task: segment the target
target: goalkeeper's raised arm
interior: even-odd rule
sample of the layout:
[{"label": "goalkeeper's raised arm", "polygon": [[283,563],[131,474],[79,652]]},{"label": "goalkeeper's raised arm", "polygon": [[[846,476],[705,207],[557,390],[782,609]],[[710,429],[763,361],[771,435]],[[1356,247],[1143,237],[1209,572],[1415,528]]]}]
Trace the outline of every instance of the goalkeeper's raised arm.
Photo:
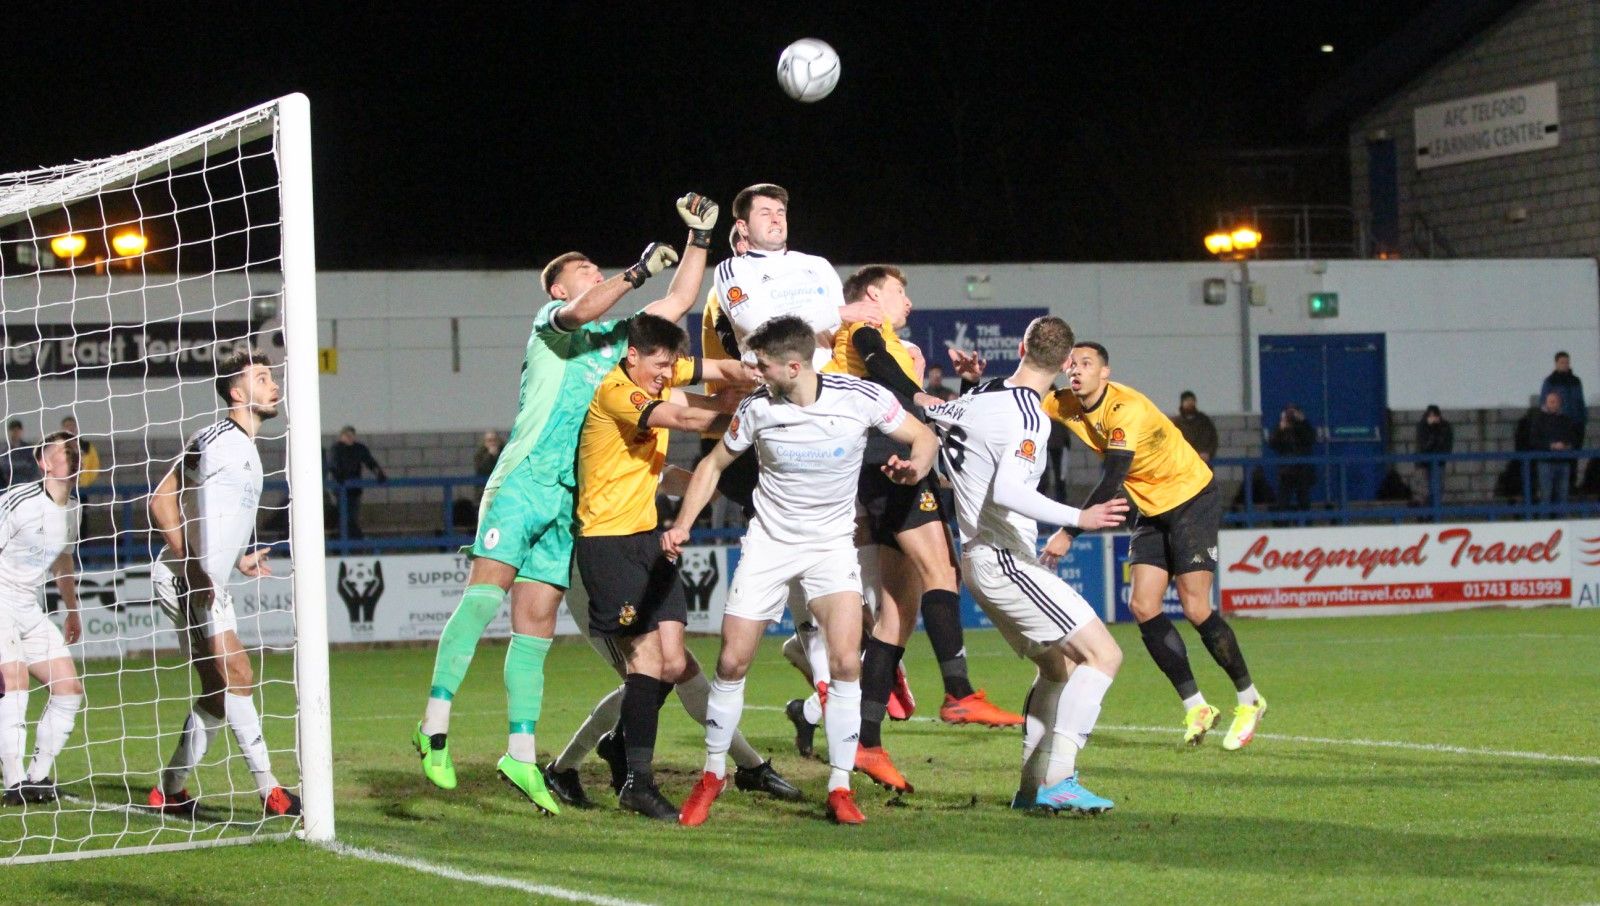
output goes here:
[{"label": "goalkeeper's raised arm", "polygon": [[[651,277],[680,262],[679,255],[671,246],[656,242],[647,246],[636,263],[608,280],[602,277],[597,266],[577,252],[560,256],[546,267],[543,277],[545,288],[552,298],[567,302],[554,315],[556,327],[569,331],[601,318],[630,290],[639,288]],[[681,265],[665,296],[650,304],[645,311],[675,322],[686,313],[696,300],[704,271],[710,234],[718,215],[718,204],[703,196],[690,192],[676,201],[678,213],[690,230]],[[577,266],[569,273],[568,265]]]}]

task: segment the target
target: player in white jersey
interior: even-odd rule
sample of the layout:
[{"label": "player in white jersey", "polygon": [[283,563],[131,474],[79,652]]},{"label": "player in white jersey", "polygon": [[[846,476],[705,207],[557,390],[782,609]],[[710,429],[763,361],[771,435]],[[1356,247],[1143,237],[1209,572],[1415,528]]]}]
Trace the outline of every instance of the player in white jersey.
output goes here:
[{"label": "player in white jersey", "polygon": [[1089,530],[1121,525],[1129,505],[1121,497],[1081,510],[1059,504],[1036,491],[1043,472],[1049,430],[1040,401],[1073,348],[1072,329],[1058,317],[1041,317],[1029,324],[1021,345],[1018,368],[1009,379],[989,381],[956,400],[925,410],[942,434],[941,469],[954,487],[962,547],[962,572],[976,599],[1017,653],[1035,662],[1039,672],[1026,700],[1022,779],[1012,807],[1089,812],[1108,811],[1114,803],[1087,790],[1077,780],[1076,755],[1086,744],[1100,712],[1101,702],[1121,663],[1121,651],[1091,606],[1058,576],[1038,563],[1038,522]]},{"label": "player in white jersey", "polygon": [[937,446],[934,435],[882,388],[847,375],[819,375],[811,365],[816,337],[807,322],[787,315],[770,321],[748,337],[764,385],[742,403],[721,443],[698,464],[672,527],[661,538],[664,551],[676,558],[700,512],[710,499],[720,473],[740,454],[754,445],[761,463],[761,476],[754,495],[754,511],[724,612],[721,649],[707,709],[707,756],[705,772],[684,804],[679,822],[689,827],[702,823],[726,783],[726,754],[743,710],[745,676],[767,625],[782,614],[792,583],[802,586],[813,618],[821,625],[829,652],[832,680],[826,725],[830,766],[828,812],[835,822],[853,824],[865,821],[849,788],[860,724],[860,639],[862,628],[862,584],[855,549],[855,492],[868,431],[874,429],[910,446],[909,459],[891,458],[882,468],[900,483],[916,483],[929,472]]},{"label": "player in white jersey", "polygon": [[277,416],[281,394],[266,356],[234,352],[218,359],[216,390],[229,409],[226,418],[196,433],[154,491],[149,502],[150,522],[166,541],[151,569],[156,599],[176,627],[181,648],[196,670],[202,688],[182,729],[174,753],[148,797],[150,807],[182,814],[193,813],[196,800],[185,790],[188,777],[226,721],[253,777],[267,815],[299,815],[300,798],[282,786],[274,775],[253,696],[255,683],[249,656],[238,637],[236,616],[227,585],[234,569],[249,578],[271,575],[266,548],[246,549],[254,530],[262,483],[262,465],[254,440],[263,421]]},{"label": "player in white jersey", "polygon": [[862,302],[846,304],[838,274],[826,259],[788,249],[788,191],[770,182],[745,188],[734,199],[735,227],[747,247],[744,252],[722,262],[715,270],[715,290],[724,316],[731,325],[739,352],[747,364],[756,364],[747,344],[748,337],[769,320],[782,316],[797,316],[809,325],[818,339],[812,366],[822,372],[832,357],[833,336],[842,323],[865,320],[875,326],[881,323],[881,312],[875,304]]},{"label": "player in white jersey", "polygon": [[[10,805],[53,801],[57,796],[50,772],[73,728],[84,693],[67,645],[77,642],[81,632],[74,574],[73,548],[76,543],[79,507],[72,495],[79,467],[78,448],[68,432],[56,432],[45,438],[35,455],[42,479],[14,486],[0,495],[0,677],[4,696],[0,698],[0,768],[5,784],[4,803]],[[35,750],[26,771],[22,770],[30,674],[48,687],[50,695],[36,728]],[[66,612],[64,634],[47,616],[39,601],[39,592],[54,575]]]}]

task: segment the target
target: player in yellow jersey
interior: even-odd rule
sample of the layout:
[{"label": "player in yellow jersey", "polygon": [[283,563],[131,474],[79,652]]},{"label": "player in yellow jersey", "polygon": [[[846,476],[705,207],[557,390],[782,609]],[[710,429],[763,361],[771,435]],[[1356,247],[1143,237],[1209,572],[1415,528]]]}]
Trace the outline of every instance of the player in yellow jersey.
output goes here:
[{"label": "player in yellow jersey", "polygon": [[[1175,578],[1183,611],[1214,658],[1236,685],[1237,705],[1223,748],[1234,751],[1250,743],[1267,704],[1254,686],[1233,630],[1211,606],[1213,575],[1216,568],[1220,502],[1211,470],[1162,410],[1133,388],[1110,381],[1109,353],[1100,343],[1078,342],[1065,368],[1070,385],[1042,398],[1045,414],[1063,423],[1103,460],[1102,478],[1082,506],[1087,507],[1117,496],[1120,487],[1137,510],[1130,522],[1131,608],[1148,652],[1178,692],[1185,708],[1185,744],[1198,747],[1221,712],[1206,702],[1194,678],[1182,637],[1163,611],[1161,601],[1169,581]],[[1050,537],[1041,561],[1052,568],[1070,546],[1072,534],[1063,528]]]},{"label": "player in yellow jersey", "polygon": [[[582,630],[624,678],[619,725],[614,715],[602,724],[620,726],[618,752],[603,752],[615,769],[625,764],[618,790],[620,807],[658,819],[676,820],[679,811],[657,789],[651,767],[660,706],[676,686],[687,711],[702,723],[710,684],[683,643],[687,604],[676,566],[661,553],[656,498],[659,489],[681,492],[689,473],[665,465],[670,430],[700,431],[727,426],[730,418],[709,399],[675,390],[703,379],[741,378],[744,366],[730,360],[707,362],[681,357],[687,340],[682,328],[661,318],[640,313],[629,323],[627,352],[621,362],[603,377],[586,413],[579,442],[575,558],[588,599]],[[798,792],[746,745],[736,754],[741,789],[761,789],[784,798],[799,799]],[[569,746],[560,759],[544,768],[546,784],[567,803],[587,805],[575,768],[588,749]]]}]

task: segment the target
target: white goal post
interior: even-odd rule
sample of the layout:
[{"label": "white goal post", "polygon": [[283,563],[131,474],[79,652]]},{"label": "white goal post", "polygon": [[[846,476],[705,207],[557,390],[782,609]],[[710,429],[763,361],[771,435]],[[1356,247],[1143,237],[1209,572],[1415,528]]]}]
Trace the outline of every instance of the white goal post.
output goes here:
[{"label": "white goal post", "polygon": [[[81,639],[67,649],[84,689],[76,721],[53,765],[56,798],[0,806],[0,865],[237,843],[296,834],[314,842],[334,839],[334,813],[323,519],[323,479],[309,102],[294,93],[136,152],[0,176],[0,303],[4,312],[0,418],[20,423],[23,445],[0,447],[0,487],[37,480],[31,458],[41,439],[76,422],[85,463],[76,480],[82,520],[73,571],[78,587]],[[161,541],[147,521],[145,500],[193,433],[228,416],[216,393],[216,359],[244,349],[267,353],[282,389],[283,418],[266,421],[256,439],[264,482],[252,544],[273,545],[273,577],[251,579],[234,572],[229,584],[241,639],[255,674],[255,707],[272,764],[264,776],[223,726],[188,778],[194,806],[176,811],[151,790],[183,730],[200,685],[170,622],[152,602],[150,557]],[[282,788],[299,791],[303,811],[298,819],[262,813],[274,771]],[[24,725],[31,745],[55,687],[37,673]],[[65,629],[61,582],[39,590],[37,605]]]}]

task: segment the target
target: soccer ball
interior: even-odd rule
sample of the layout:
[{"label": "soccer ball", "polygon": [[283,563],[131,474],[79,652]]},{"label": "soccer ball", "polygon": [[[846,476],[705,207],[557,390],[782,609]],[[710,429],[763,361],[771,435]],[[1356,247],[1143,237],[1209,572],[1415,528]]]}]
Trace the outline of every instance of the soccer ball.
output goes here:
[{"label": "soccer ball", "polygon": [[777,70],[778,81],[785,92],[793,99],[810,104],[828,96],[838,83],[841,71],[840,57],[829,44],[819,39],[805,38],[790,44],[781,54]]}]

